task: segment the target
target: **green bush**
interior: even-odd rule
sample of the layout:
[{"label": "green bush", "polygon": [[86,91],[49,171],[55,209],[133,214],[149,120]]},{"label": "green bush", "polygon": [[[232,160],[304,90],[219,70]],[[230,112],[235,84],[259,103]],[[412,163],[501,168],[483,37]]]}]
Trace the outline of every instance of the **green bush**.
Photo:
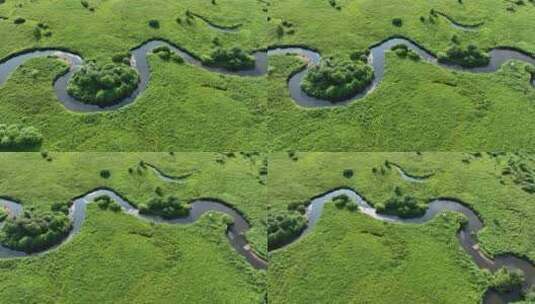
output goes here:
[{"label": "green bush", "polygon": [[282,246],[298,236],[306,227],[307,220],[303,215],[295,213],[290,214],[286,213],[284,214],[276,214],[278,215],[270,214],[268,216],[268,249],[270,250],[278,248]]},{"label": "green bush", "polygon": [[146,204],[141,204],[139,207],[139,212],[142,214],[146,214],[160,216],[167,219],[187,216],[189,214],[191,207],[186,204],[182,204],[175,196],[170,196],[166,198],[157,197],[152,199]]},{"label": "green bush", "polygon": [[57,212],[47,212],[41,213],[25,212],[23,215],[15,218],[7,218],[0,232],[0,242],[4,245],[10,248],[23,251],[30,253],[50,248],[58,243],[67,236],[72,226],[68,216],[63,213]]},{"label": "green bush", "polygon": [[392,20],[392,24],[397,27],[401,27],[402,25],[402,19],[400,18],[395,18]]},{"label": "green bush", "polygon": [[103,210],[110,210],[114,212],[117,212],[121,210],[121,207],[117,202],[106,195],[102,195],[94,199],[94,200],[97,204],[98,207]]},{"label": "green bush", "polygon": [[524,280],[524,274],[519,270],[515,270],[511,271],[504,267],[502,267],[492,275],[490,286],[495,289],[501,292],[509,292],[517,288],[521,287]]},{"label": "green bush", "polygon": [[353,177],[354,173],[353,169],[344,169],[343,171],[343,175],[345,178],[349,178]]},{"label": "green bush", "polygon": [[234,47],[229,49],[225,49],[220,47],[216,47],[210,55],[203,57],[203,62],[208,65],[211,66],[224,68],[233,71],[251,69],[255,67],[255,61],[254,57],[250,55],[242,49],[238,47]]},{"label": "green bush", "polygon": [[344,194],[342,194],[333,198],[332,200],[337,208],[344,208],[350,200],[348,196]]},{"label": "green bush", "polygon": [[69,209],[71,205],[71,203],[70,203],[57,202],[52,204],[51,209],[54,212],[60,212],[66,215],[70,214],[69,213]]},{"label": "green bush", "polygon": [[464,67],[474,67],[485,66],[489,64],[490,58],[488,54],[484,53],[480,50],[474,45],[470,45],[465,49],[457,45],[452,45],[444,52],[440,52],[438,55],[438,61],[442,63],[452,63],[460,65]]},{"label": "green bush", "polygon": [[111,172],[109,170],[105,169],[100,171],[100,176],[105,179],[107,179],[111,176]]},{"label": "green bush", "polygon": [[159,21],[155,19],[150,19],[148,23],[151,28],[153,28],[157,29],[161,26],[160,25]]},{"label": "green bush", "polygon": [[4,208],[0,208],[0,222],[2,222],[7,218],[8,214]]},{"label": "green bush", "polygon": [[18,17],[14,19],[14,24],[22,24],[26,22],[26,20],[25,19],[21,17]]},{"label": "green bush", "polygon": [[110,63],[103,66],[99,66],[93,63],[88,63],[76,72],[68,84],[67,90],[69,94],[82,102],[90,104],[94,104],[103,106],[112,104],[130,95],[137,87],[139,80],[139,76],[135,69],[125,65],[121,64]]},{"label": "green bush", "polygon": [[340,59],[324,59],[319,66],[312,67],[303,80],[300,87],[309,95],[318,98],[328,100],[335,102],[347,99],[362,91],[372,82],[374,75],[372,67],[364,62],[358,61],[354,62],[350,60]]},{"label": "green bush", "polygon": [[406,218],[422,216],[425,212],[427,208],[427,205],[418,203],[414,197],[406,195],[404,196],[395,195],[383,203],[378,204],[375,206],[378,213],[393,215],[396,215],[403,218]]},{"label": "green bush", "polygon": [[9,149],[30,147],[35,146],[41,144],[42,140],[42,135],[36,128],[32,127],[25,127],[21,125],[17,124],[8,125],[4,124],[0,124],[0,148],[5,149]]},{"label": "green bush", "polygon": [[162,60],[167,61],[171,60],[177,63],[184,63],[184,59],[176,53],[172,51],[171,50],[168,46],[160,46],[152,50],[153,53],[158,55]]}]

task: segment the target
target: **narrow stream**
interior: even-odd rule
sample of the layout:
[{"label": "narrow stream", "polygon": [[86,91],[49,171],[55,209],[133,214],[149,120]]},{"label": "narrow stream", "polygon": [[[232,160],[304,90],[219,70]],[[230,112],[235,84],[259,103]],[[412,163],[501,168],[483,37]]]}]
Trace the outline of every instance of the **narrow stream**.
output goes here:
[{"label": "narrow stream", "polygon": [[[111,189],[96,189],[81,197],[73,198],[73,203],[69,211],[69,216],[72,220],[73,226],[68,236],[64,241],[52,248],[42,252],[34,254],[26,254],[25,252],[13,250],[0,245],[0,258],[12,258],[46,253],[62,245],[79,233],[85,219],[86,213],[86,206],[91,203],[96,198],[103,195],[109,196],[120,205],[125,213],[153,223],[180,224],[190,224],[195,222],[204,214],[208,212],[220,212],[230,216],[233,220],[233,224],[229,225],[227,232],[227,237],[231,246],[249,262],[254,268],[261,269],[267,269],[267,262],[257,255],[251,248],[244,234],[250,229],[250,225],[242,215],[234,209],[219,201],[208,199],[201,199],[195,200],[190,203],[191,209],[188,216],[168,220],[157,216],[145,215],[139,214],[138,209],[131,204],[125,199]],[[11,216],[19,216],[23,211],[22,206],[16,202],[0,199],[0,207],[5,208]]]},{"label": "narrow stream", "polygon": [[[329,202],[335,197],[342,194],[346,195],[359,206],[359,212],[378,220],[391,223],[408,224],[422,224],[431,220],[437,215],[445,211],[459,212],[465,215],[468,221],[459,231],[457,236],[461,246],[472,258],[475,264],[482,269],[487,269],[494,272],[500,268],[505,267],[512,270],[519,269],[524,273],[525,281],[522,287],[524,289],[535,284],[535,266],[525,259],[512,255],[501,255],[494,258],[488,257],[479,249],[479,245],[477,239],[477,234],[483,227],[483,223],[477,214],[471,209],[461,202],[449,199],[436,199],[429,203],[426,213],[421,217],[406,219],[395,216],[378,214],[375,209],[366,202],[360,195],[350,188],[342,188],[325,193],[313,199],[307,209],[306,215],[308,219],[308,224],[306,228],[299,237],[295,239],[292,243],[303,237],[312,231],[320,218],[325,204]],[[501,293],[493,289],[488,289],[484,296],[483,304],[505,304],[510,302],[517,301],[521,298],[521,290],[517,290],[507,293]]]},{"label": "narrow stream", "polygon": [[[445,68],[468,72],[481,73],[495,72],[506,62],[513,59],[525,62],[535,66],[535,58],[519,51],[505,48],[496,48],[491,50],[489,54],[491,59],[488,66],[475,68],[466,68],[456,65],[439,63],[434,55],[410,40],[405,38],[390,38],[371,47],[368,60],[374,69],[374,78],[371,84],[361,92],[341,102],[332,102],[315,98],[308,95],[301,89],[301,83],[311,67],[317,65],[321,62],[321,55],[315,51],[300,47],[278,47],[263,51],[254,51],[255,63],[254,69],[238,71],[231,71],[221,68],[210,67],[202,64],[202,62],[191,54],[163,40],[151,40],[132,50],[131,66],[137,70],[140,76],[140,82],[136,90],[129,96],[112,105],[103,107],[80,102],[67,93],[67,84],[74,73],[84,62],[80,56],[61,50],[41,50],[25,52],[3,60],[0,64],[0,86],[4,84],[13,71],[29,59],[38,57],[55,56],[65,59],[70,65],[69,71],[57,79],[54,83],[55,92],[60,102],[69,110],[79,112],[109,111],[118,109],[132,103],[148,86],[150,78],[150,69],[146,55],[159,46],[167,46],[189,64],[200,67],[211,72],[230,75],[256,77],[265,75],[268,70],[268,56],[290,54],[302,57],[307,63],[306,67],[291,76],[288,82],[289,94],[298,105],[305,107],[329,107],[345,105],[366,96],[375,89],[384,78],[385,66],[385,53],[395,45],[402,44],[414,51],[424,60],[431,63]],[[530,81],[535,87],[535,76]]]}]

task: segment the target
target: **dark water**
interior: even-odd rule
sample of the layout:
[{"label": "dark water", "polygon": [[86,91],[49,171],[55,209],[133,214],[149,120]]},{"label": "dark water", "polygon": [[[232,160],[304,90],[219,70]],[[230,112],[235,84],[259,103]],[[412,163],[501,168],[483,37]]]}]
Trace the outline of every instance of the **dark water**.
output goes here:
[{"label": "dark water", "polygon": [[[245,257],[250,264],[255,268],[260,269],[267,269],[267,262],[255,254],[251,249],[249,244],[246,239],[245,234],[250,228],[250,226],[243,216],[234,209],[220,202],[206,199],[196,200],[191,203],[191,210],[189,216],[169,220],[155,216],[141,215],[137,209],[127,201],[112,190],[106,189],[97,189],[79,198],[74,199],[69,214],[73,224],[73,227],[68,236],[63,242],[53,248],[37,254],[43,254],[60,246],[79,233],[85,219],[86,211],[86,206],[99,196],[106,195],[118,203],[126,214],[132,215],[144,220],[156,223],[177,224],[190,224],[195,222],[204,214],[208,212],[218,212],[223,213],[229,216],[233,219],[233,223],[227,231],[227,237],[232,247],[240,254]],[[6,208],[14,217],[22,213],[22,206],[17,203],[5,200],[0,200],[0,207]],[[27,256],[25,252],[16,251],[0,245],[0,258],[7,258]]]},{"label": "dark water", "polygon": [[399,173],[402,178],[403,179],[410,182],[420,183],[424,182],[428,179],[434,175],[430,174],[419,176],[407,173],[402,167],[394,163],[389,162],[389,165],[394,167]]},{"label": "dark water", "polygon": [[[359,205],[359,212],[363,213],[375,219],[391,223],[408,224],[422,224],[431,220],[440,213],[447,211],[459,212],[465,215],[468,221],[466,225],[460,230],[457,236],[461,246],[472,258],[478,267],[489,270],[493,272],[502,267],[510,269],[520,269],[524,274],[525,278],[524,289],[535,284],[535,266],[526,260],[512,255],[506,255],[498,256],[493,259],[486,256],[480,249],[476,238],[478,233],[483,227],[483,223],[476,213],[461,202],[449,199],[438,199],[429,203],[426,213],[422,216],[417,218],[405,219],[395,216],[378,214],[375,209],[371,206],[356,192],[349,188],[345,188],[331,191],[313,199],[307,210],[308,226],[296,240],[304,236],[312,231],[320,218],[325,204],[329,202],[335,197],[344,193]],[[521,290],[516,290],[509,293],[500,293],[490,288],[485,294],[483,304],[503,304],[519,300],[521,296]]]},{"label": "dark water", "polygon": [[[283,47],[271,49],[267,51],[258,51],[253,53],[256,60],[254,69],[238,71],[231,71],[221,68],[207,67],[189,53],[161,40],[151,40],[132,50],[131,64],[138,72],[140,76],[140,82],[136,90],[129,96],[113,105],[103,107],[81,103],[67,93],[67,85],[74,72],[84,63],[78,55],[58,50],[32,51],[15,56],[0,64],[0,86],[4,83],[12,72],[27,60],[33,58],[47,56],[57,56],[66,59],[71,67],[68,73],[58,78],[54,84],[56,94],[60,102],[69,110],[79,112],[92,112],[116,110],[134,102],[139,95],[144,92],[148,85],[150,78],[150,70],[147,60],[147,54],[157,47],[162,46],[167,46],[181,57],[188,63],[215,73],[220,73],[230,75],[255,77],[266,75],[268,68],[268,57],[274,55],[283,55],[288,54],[297,55],[305,59],[308,63],[306,67],[292,76],[288,81],[289,93],[293,100],[299,105],[305,107],[330,107],[344,105],[364,97],[375,89],[384,77],[385,65],[385,52],[391,49],[395,45],[402,44],[414,51],[425,61],[450,69],[469,72],[482,73],[496,72],[506,61],[514,59],[535,65],[535,58],[515,50],[503,48],[495,48],[489,52],[491,60],[488,66],[476,68],[465,68],[455,65],[438,63],[434,55],[408,39],[402,38],[390,38],[372,47],[368,60],[374,69],[374,78],[371,84],[360,93],[346,100],[334,103],[309,96],[301,90],[301,83],[311,67],[320,63],[321,57],[318,52],[299,47]],[[531,81],[535,87],[535,77]]]}]

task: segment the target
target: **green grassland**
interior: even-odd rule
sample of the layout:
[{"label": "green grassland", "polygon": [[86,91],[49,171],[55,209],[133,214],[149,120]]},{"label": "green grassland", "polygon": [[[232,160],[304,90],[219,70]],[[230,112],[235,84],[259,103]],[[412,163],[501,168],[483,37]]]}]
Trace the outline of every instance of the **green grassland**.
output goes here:
[{"label": "green grassland", "polygon": [[[132,105],[113,112],[93,114],[82,114],[69,112],[56,100],[51,83],[65,68],[55,60],[42,58],[30,61],[22,68],[15,71],[6,84],[0,88],[0,108],[3,123],[22,123],[36,126],[44,135],[44,149],[60,151],[216,151],[242,149],[256,150],[266,143],[267,130],[264,117],[266,105],[266,77],[247,77],[225,76],[186,64],[167,63],[151,55],[151,78],[149,87]],[[0,5],[0,15],[10,19],[0,21],[0,35],[2,39],[0,58],[31,48],[63,48],[79,54],[86,60],[94,60],[100,64],[111,62],[112,56],[129,50],[148,40],[156,38],[166,39],[200,57],[209,54],[213,46],[212,41],[216,38],[223,47],[239,46],[251,51],[265,45],[264,38],[265,14],[256,0],[247,2],[232,0],[218,1],[213,6],[210,1],[115,1],[88,1],[90,7],[95,7],[93,12],[87,9],[78,1],[8,1]],[[211,28],[199,18],[193,18],[190,24],[186,24],[186,10],[201,15],[217,25],[243,24],[236,33],[225,33]],[[53,35],[36,40],[32,33],[39,22],[47,24]],[[147,24],[153,18],[161,23],[158,29],[152,28]],[[26,23],[15,25],[14,19],[18,16],[25,18]],[[176,23],[176,18],[182,18],[182,24]]]},{"label": "green grassland", "polygon": [[490,150],[511,150],[533,146],[535,142],[531,121],[535,112],[535,91],[529,82],[530,76],[524,69],[525,64],[517,62],[506,66],[496,74],[473,74],[452,71],[423,62],[402,59],[391,53],[387,55],[387,66],[385,78],[373,92],[363,99],[355,101],[346,106],[326,109],[304,109],[297,106],[287,93],[287,76],[302,64],[298,59],[287,56],[279,56],[270,58],[271,70],[269,77],[269,109],[268,122],[271,141],[271,149],[277,151],[288,149],[307,151],[413,151],[423,150],[440,151],[485,149]]},{"label": "green grassland", "polygon": [[82,231],[60,249],[39,257],[13,260],[0,260],[1,281],[0,296],[9,303],[248,303],[261,303],[264,292],[264,273],[253,270],[231,249],[225,235],[226,225],[222,224],[220,216],[204,216],[198,223],[188,226],[151,225],[129,215],[100,210],[96,205],[90,205]]},{"label": "green grassland", "polygon": [[[307,303],[312,299],[337,300],[344,302],[392,303],[399,299],[403,302],[418,303],[476,303],[489,283],[458,244],[456,232],[459,227],[459,217],[453,213],[438,217],[424,225],[400,225],[383,223],[358,213],[352,213],[327,205],[319,223],[309,235],[285,248],[271,253],[268,289],[273,303]],[[419,153],[297,153],[293,160],[285,152],[270,155],[270,175],[269,182],[270,212],[285,213],[289,203],[306,201],[315,196],[338,187],[351,187],[364,196],[372,204],[381,203],[391,197],[396,187],[424,202],[441,197],[456,198],[470,205],[483,219],[485,227],[477,236],[483,250],[491,256],[503,253],[513,253],[535,261],[535,236],[530,225],[535,219],[533,196],[530,192],[535,164],[532,155],[517,154]],[[414,175],[435,174],[424,183],[414,183],[403,179],[395,168],[385,167],[385,161],[397,163],[407,172]],[[355,175],[348,179],[342,174],[345,169],[352,169]]]},{"label": "green grassland", "polygon": [[[288,94],[286,81],[289,75],[302,65],[300,61],[283,58],[270,58],[271,72],[269,78],[269,128],[271,149],[275,151],[290,149],[305,151],[377,151],[512,150],[533,145],[535,139],[529,122],[533,118],[535,91],[529,84],[530,75],[524,69],[524,64],[513,62],[514,66],[507,65],[495,74],[475,74],[455,72],[426,63],[399,59],[390,54],[386,61],[386,76],[377,89],[365,98],[336,109],[305,109],[296,105]],[[269,34],[273,44],[288,45],[303,45],[317,50],[324,56],[348,57],[352,52],[365,49],[389,37],[400,36],[408,37],[435,54],[446,49],[455,34],[463,47],[472,43],[484,49],[500,46],[519,48],[529,53],[535,53],[535,37],[531,30],[535,25],[535,6],[526,0],[524,5],[516,5],[509,1],[495,0],[486,1],[464,0],[461,5],[458,1],[354,0],[335,0],[341,10],[331,7],[328,0],[277,0],[269,8]],[[437,16],[432,24],[428,19],[431,9],[448,15],[458,22],[468,24],[485,23],[476,31],[465,31],[454,28],[446,18]],[[292,23],[290,27],[283,27],[285,33],[282,37],[277,34],[277,28],[283,22]],[[391,23],[394,18],[401,18],[403,25],[398,28]],[[428,21],[422,22],[421,15]]]},{"label": "green grassland", "polygon": [[[49,161],[37,153],[1,153],[0,158],[0,174],[2,178],[0,185],[0,195],[18,200],[24,205],[48,210],[54,202],[65,202],[99,187],[111,188],[136,205],[157,197],[156,188],[160,188],[164,195],[175,195],[182,201],[188,201],[198,198],[213,198],[222,200],[238,209],[250,222],[252,227],[247,236],[256,250],[262,255],[266,256],[265,223],[266,208],[264,179],[259,172],[263,164],[264,155],[232,154],[226,155],[213,153],[48,153]],[[165,173],[172,176],[192,174],[181,183],[165,182],[148,167],[144,169],[139,165],[140,161],[154,165]],[[100,176],[101,170],[109,170],[112,175],[107,179]]]},{"label": "green grassland", "polygon": [[[366,48],[391,36],[400,35],[408,37],[436,53],[448,47],[452,35],[457,35],[461,43],[465,45],[471,43],[475,44],[482,48],[490,48],[498,46],[507,46],[519,48],[531,53],[535,52],[535,37],[530,29],[535,25],[535,21],[532,17],[535,12],[535,6],[527,0],[524,5],[516,5],[509,1],[495,0],[480,1],[476,0],[464,0],[460,3],[454,0],[415,1],[405,0],[334,0],[341,10],[331,7],[329,0],[277,0],[270,3],[268,14],[271,18],[269,25],[269,36],[281,44],[303,44],[319,50],[326,55],[337,54],[348,54],[352,51]],[[463,24],[471,24],[484,23],[478,31],[464,31],[454,28],[448,20],[441,16],[432,22],[428,20],[431,10],[446,14],[456,21]],[[284,20],[292,23],[293,34],[286,33],[283,37],[278,37],[276,27]],[[394,18],[400,18],[403,26],[397,27],[391,23]],[[422,16],[426,18],[426,23],[419,20]],[[511,6],[515,11],[508,10]]]}]

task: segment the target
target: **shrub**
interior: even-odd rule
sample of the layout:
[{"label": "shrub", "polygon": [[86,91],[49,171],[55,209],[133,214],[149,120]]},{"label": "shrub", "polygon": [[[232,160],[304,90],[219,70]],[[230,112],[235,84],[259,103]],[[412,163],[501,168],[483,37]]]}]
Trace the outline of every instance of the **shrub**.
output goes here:
[{"label": "shrub", "polygon": [[7,218],[8,214],[5,209],[6,208],[1,208],[0,211],[0,222],[2,222]]},{"label": "shrub", "polygon": [[69,214],[69,208],[71,204],[69,203],[57,202],[52,204],[51,209],[54,212],[60,212],[67,215]]},{"label": "shrub", "polygon": [[0,242],[4,245],[10,248],[23,251],[30,253],[50,248],[58,243],[67,236],[72,226],[68,216],[63,213],[55,212],[34,213],[26,212],[23,215],[16,218],[7,218],[3,227],[0,233]]},{"label": "shrub", "polygon": [[160,28],[160,24],[158,20],[154,19],[150,19],[148,23],[151,28],[155,28],[156,29]]},{"label": "shrub", "polygon": [[403,218],[416,217],[421,216],[426,212],[427,206],[423,204],[419,204],[415,198],[407,195],[403,196],[396,195],[382,203],[375,206],[378,213],[393,215],[396,215]]},{"label": "shrub", "polygon": [[112,104],[132,94],[135,90],[139,81],[139,75],[133,68],[120,64],[109,63],[103,66],[99,66],[93,63],[88,63],[76,72],[71,79],[68,84],[67,90],[70,95],[84,103],[100,105],[103,106]]},{"label": "shrub", "polygon": [[444,52],[440,52],[438,55],[438,61],[442,63],[452,63],[460,65],[464,67],[475,67],[488,65],[490,61],[489,55],[484,53],[478,49],[476,45],[470,45],[465,49],[464,49],[457,45],[452,45]]},{"label": "shrub", "polygon": [[42,135],[36,128],[32,127],[25,127],[21,125],[17,124],[8,125],[4,124],[0,124],[0,148],[5,149],[9,149],[30,147],[38,145],[42,142]]},{"label": "shrub", "polygon": [[254,68],[255,64],[255,60],[254,57],[248,54],[242,49],[238,47],[234,47],[229,49],[225,49],[218,46],[211,54],[212,55],[203,58],[204,63],[210,66],[219,67],[234,71]]},{"label": "shrub", "polygon": [[344,194],[342,194],[333,198],[333,200],[332,200],[337,208],[344,208],[350,200],[348,196]]},{"label": "shrub", "polygon": [[289,242],[296,237],[306,228],[306,224],[307,220],[303,215],[294,213],[290,214],[286,213],[284,214],[276,214],[278,215],[270,214],[268,216],[268,249],[270,250],[275,249],[281,247]]},{"label": "shrub", "polygon": [[402,19],[400,18],[394,18],[393,20],[392,18],[392,23],[394,26],[401,27],[402,25]]},{"label": "shrub", "polygon": [[100,171],[100,176],[105,179],[107,179],[111,176],[111,172],[109,170],[105,169]]},{"label": "shrub", "polygon": [[112,56],[112,60],[113,62],[118,64],[121,63],[129,65],[130,63],[130,59],[131,55],[130,52],[126,52],[122,53],[119,53]]},{"label": "shrub", "polygon": [[344,169],[343,171],[343,175],[345,178],[349,178],[353,177],[354,173],[353,169]]},{"label": "shrub", "polygon": [[162,60],[167,61],[171,60],[177,63],[183,63],[184,59],[174,52],[167,46],[162,46],[155,48],[153,51],[153,53],[158,55]]},{"label": "shrub", "polygon": [[369,62],[368,61],[368,57],[370,53],[370,51],[369,49],[363,50],[365,51],[359,50],[355,51],[350,54],[350,59],[354,61],[361,61],[365,63]]},{"label": "shrub", "polygon": [[14,19],[14,24],[22,24],[26,22],[26,20],[25,19],[21,17],[18,17]]},{"label": "shrub", "polygon": [[372,81],[374,76],[372,67],[360,61],[355,62],[343,59],[324,59],[320,65],[311,68],[304,78],[301,84],[301,88],[309,95],[318,98],[333,101],[331,102],[341,101],[349,98],[364,90]]},{"label": "shrub", "polygon": [[517,288],[521,287],[524,280],[524,274],[519,270],[515,270],[511,271],[504,267],[503,267],[496,271],[493,275],[490,283],[491,287],[501,292],[509,292]]},{"label": "shrub", "polygon": [[183,204],[174,196],[170,196],[166,198],[157,197],[152,199],[146,204],[141,204],[139,207],[139,212],[142,214],[146,214],[160,216],[167,219],[180,217],[187,216],[189,213],[191,208],[189,205]]}]

